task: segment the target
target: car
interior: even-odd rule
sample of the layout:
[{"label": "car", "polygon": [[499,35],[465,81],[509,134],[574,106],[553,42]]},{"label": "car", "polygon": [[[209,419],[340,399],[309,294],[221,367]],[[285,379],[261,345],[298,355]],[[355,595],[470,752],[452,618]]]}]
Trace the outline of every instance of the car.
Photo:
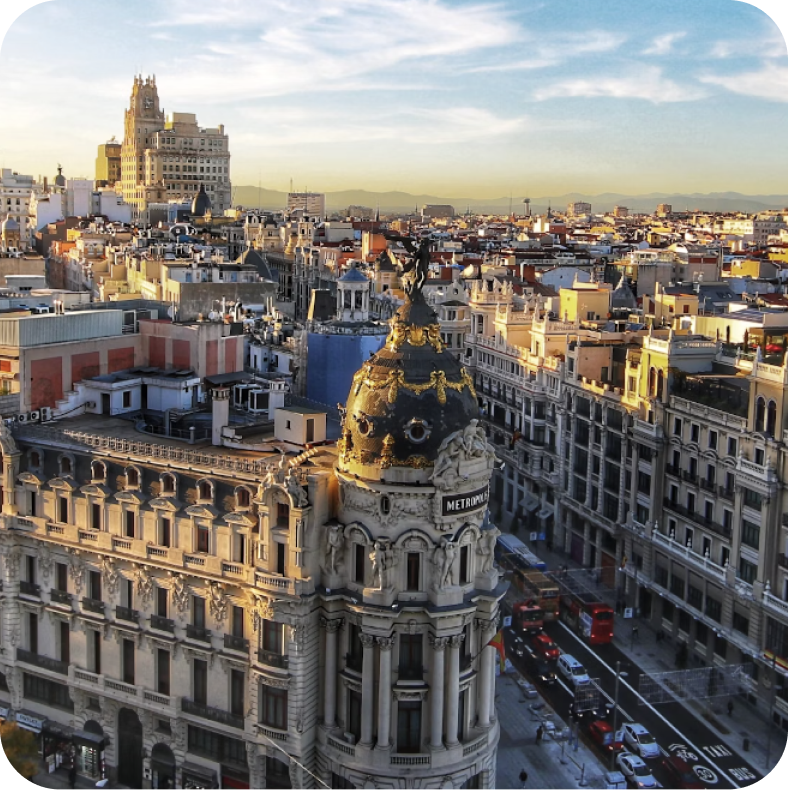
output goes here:
[{"label": "car", "polygon": [[556,644],[546,634],[539,634],[532,638],[531,642],[531,646],[537,654],[541,655],[542,658],[548,661],[557,661],[559,657],[560,652]]},{"label": "car", "polygon": [[619,769],[626,779],[630,787],[635,788],[655,788],[658,786],[656,781],[645,762],[637,755],[623,750],[616,758],[616,763]]},{"label": "car", "polygon": [[644,759],[648,759],[659,757],[661,753],[658,744],[654,738],[643,725],[636,723],[628,723],[623,726],[624,741],[627,747]]},{"label": "car", "polygon": [[[614,740],[614,735],[612,725],[604,720],[598,719],[589,724],[588,732],[590,739],[606,752],[618,752],[624,749],[624,745],[622,740]],[[618,732],[620,737],[621,731]]]},{"label": "car", "polygon": [[526,669],[533,679],[548,684],[554,683],[556,678],[553,664],[545,660],[530,647],[525,644],[523,655],[525,661]]},{"label": "car", "polygon": [[569,654],[562,654],[558,660],[557,666],[559,670],[574,687],[580,686],[584,686],[590,683],[590,679],[584,667],[579,661]]},{"label": "car", "polygon": [[515,656],[519,657],[523,657],[525,650],[525,644],[523,640],[518,636],[514,636],[511,642],[511,650]]},{"label": "car", "polygon": [[670,779],[669,783],[670,787],[684,790],[703,790],[705,786],[687,762],[677,755],[667,755],[662,762],[664,768]]}]

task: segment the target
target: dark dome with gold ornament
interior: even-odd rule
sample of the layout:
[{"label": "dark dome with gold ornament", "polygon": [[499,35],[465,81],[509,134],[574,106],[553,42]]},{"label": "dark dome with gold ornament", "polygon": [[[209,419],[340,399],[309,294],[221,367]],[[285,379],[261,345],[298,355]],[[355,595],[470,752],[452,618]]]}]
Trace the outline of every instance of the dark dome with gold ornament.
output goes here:
[{"label": "dark dome with gold ornament", "polygon": [[377,466],[384,469],[394,467],[426,468],[434,465],[442,442],[452,434],[467,427],[471,420],[480,416],[472,378],[464,367],[441,341],[439,321],[435,312],[425,301],[422,291],[429,261],[429,251],[423,242],[410,268],[411,278],[406,287],[406,301],[391,321],[391,330],[384,347],[370,358],[355,375],[344,411],[339,464],[341,469],[351,463]]}]

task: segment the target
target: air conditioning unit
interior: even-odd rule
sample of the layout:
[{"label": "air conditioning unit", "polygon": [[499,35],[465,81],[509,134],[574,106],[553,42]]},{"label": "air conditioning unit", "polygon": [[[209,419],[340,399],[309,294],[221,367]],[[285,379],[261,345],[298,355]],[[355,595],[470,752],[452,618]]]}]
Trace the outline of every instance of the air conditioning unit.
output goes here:
[{"label": "air conditioning unit", "polygon": [[354,733],[348,732],[344,732],[343,736],[345,741],[351,745],[356,745],[356,737]]},{"label": "air conditioning unit", "polygon": [[36,422],[40,421],[41,417],[41,413],[40,410],[34,410],[29,413],[29,418],[31,422]]},{"label": "air conditioning unit", "polygon": [[42,407],[40,410],[40,419],[43,423],[43,421],[52,420],[52,409],[49,407]]},{"label": "air conditioning unit", "polygon": [[30,415],[22,413],[24,414],[19,414],[16,419],[17,422],[21,424],[25,424],[25,423],[29,422],[29,416]]},{"label": "air conditioning unit", "polygon": [[16,421],[16,419],[14,418],[8,418],[3,420],[4,423],[9,429],[12,428]]}]

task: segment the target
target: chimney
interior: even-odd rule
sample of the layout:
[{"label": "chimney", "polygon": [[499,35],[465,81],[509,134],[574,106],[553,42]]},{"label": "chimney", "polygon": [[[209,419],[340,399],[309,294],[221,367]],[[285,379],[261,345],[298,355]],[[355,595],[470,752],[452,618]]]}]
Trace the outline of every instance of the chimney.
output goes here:
[{"label": "chimney", "polygon": [[212,444],[215,446],[221,446],[223,429],[229,425],[229,408],[230,390],[226,387],[219,387],[212,390]]}]

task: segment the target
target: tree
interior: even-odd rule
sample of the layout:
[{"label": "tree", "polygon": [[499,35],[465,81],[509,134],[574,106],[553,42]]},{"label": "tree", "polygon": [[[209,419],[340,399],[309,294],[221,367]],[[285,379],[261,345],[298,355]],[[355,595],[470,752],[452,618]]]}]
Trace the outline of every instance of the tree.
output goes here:
[{"label": "tree", "polygon": [[19,727],[14,723],[5,723],[0,726],[0,739],[6,756],[14,769],[26,779],[31,779],[39,770],[39,760],[37,740],[32,733]]}]

